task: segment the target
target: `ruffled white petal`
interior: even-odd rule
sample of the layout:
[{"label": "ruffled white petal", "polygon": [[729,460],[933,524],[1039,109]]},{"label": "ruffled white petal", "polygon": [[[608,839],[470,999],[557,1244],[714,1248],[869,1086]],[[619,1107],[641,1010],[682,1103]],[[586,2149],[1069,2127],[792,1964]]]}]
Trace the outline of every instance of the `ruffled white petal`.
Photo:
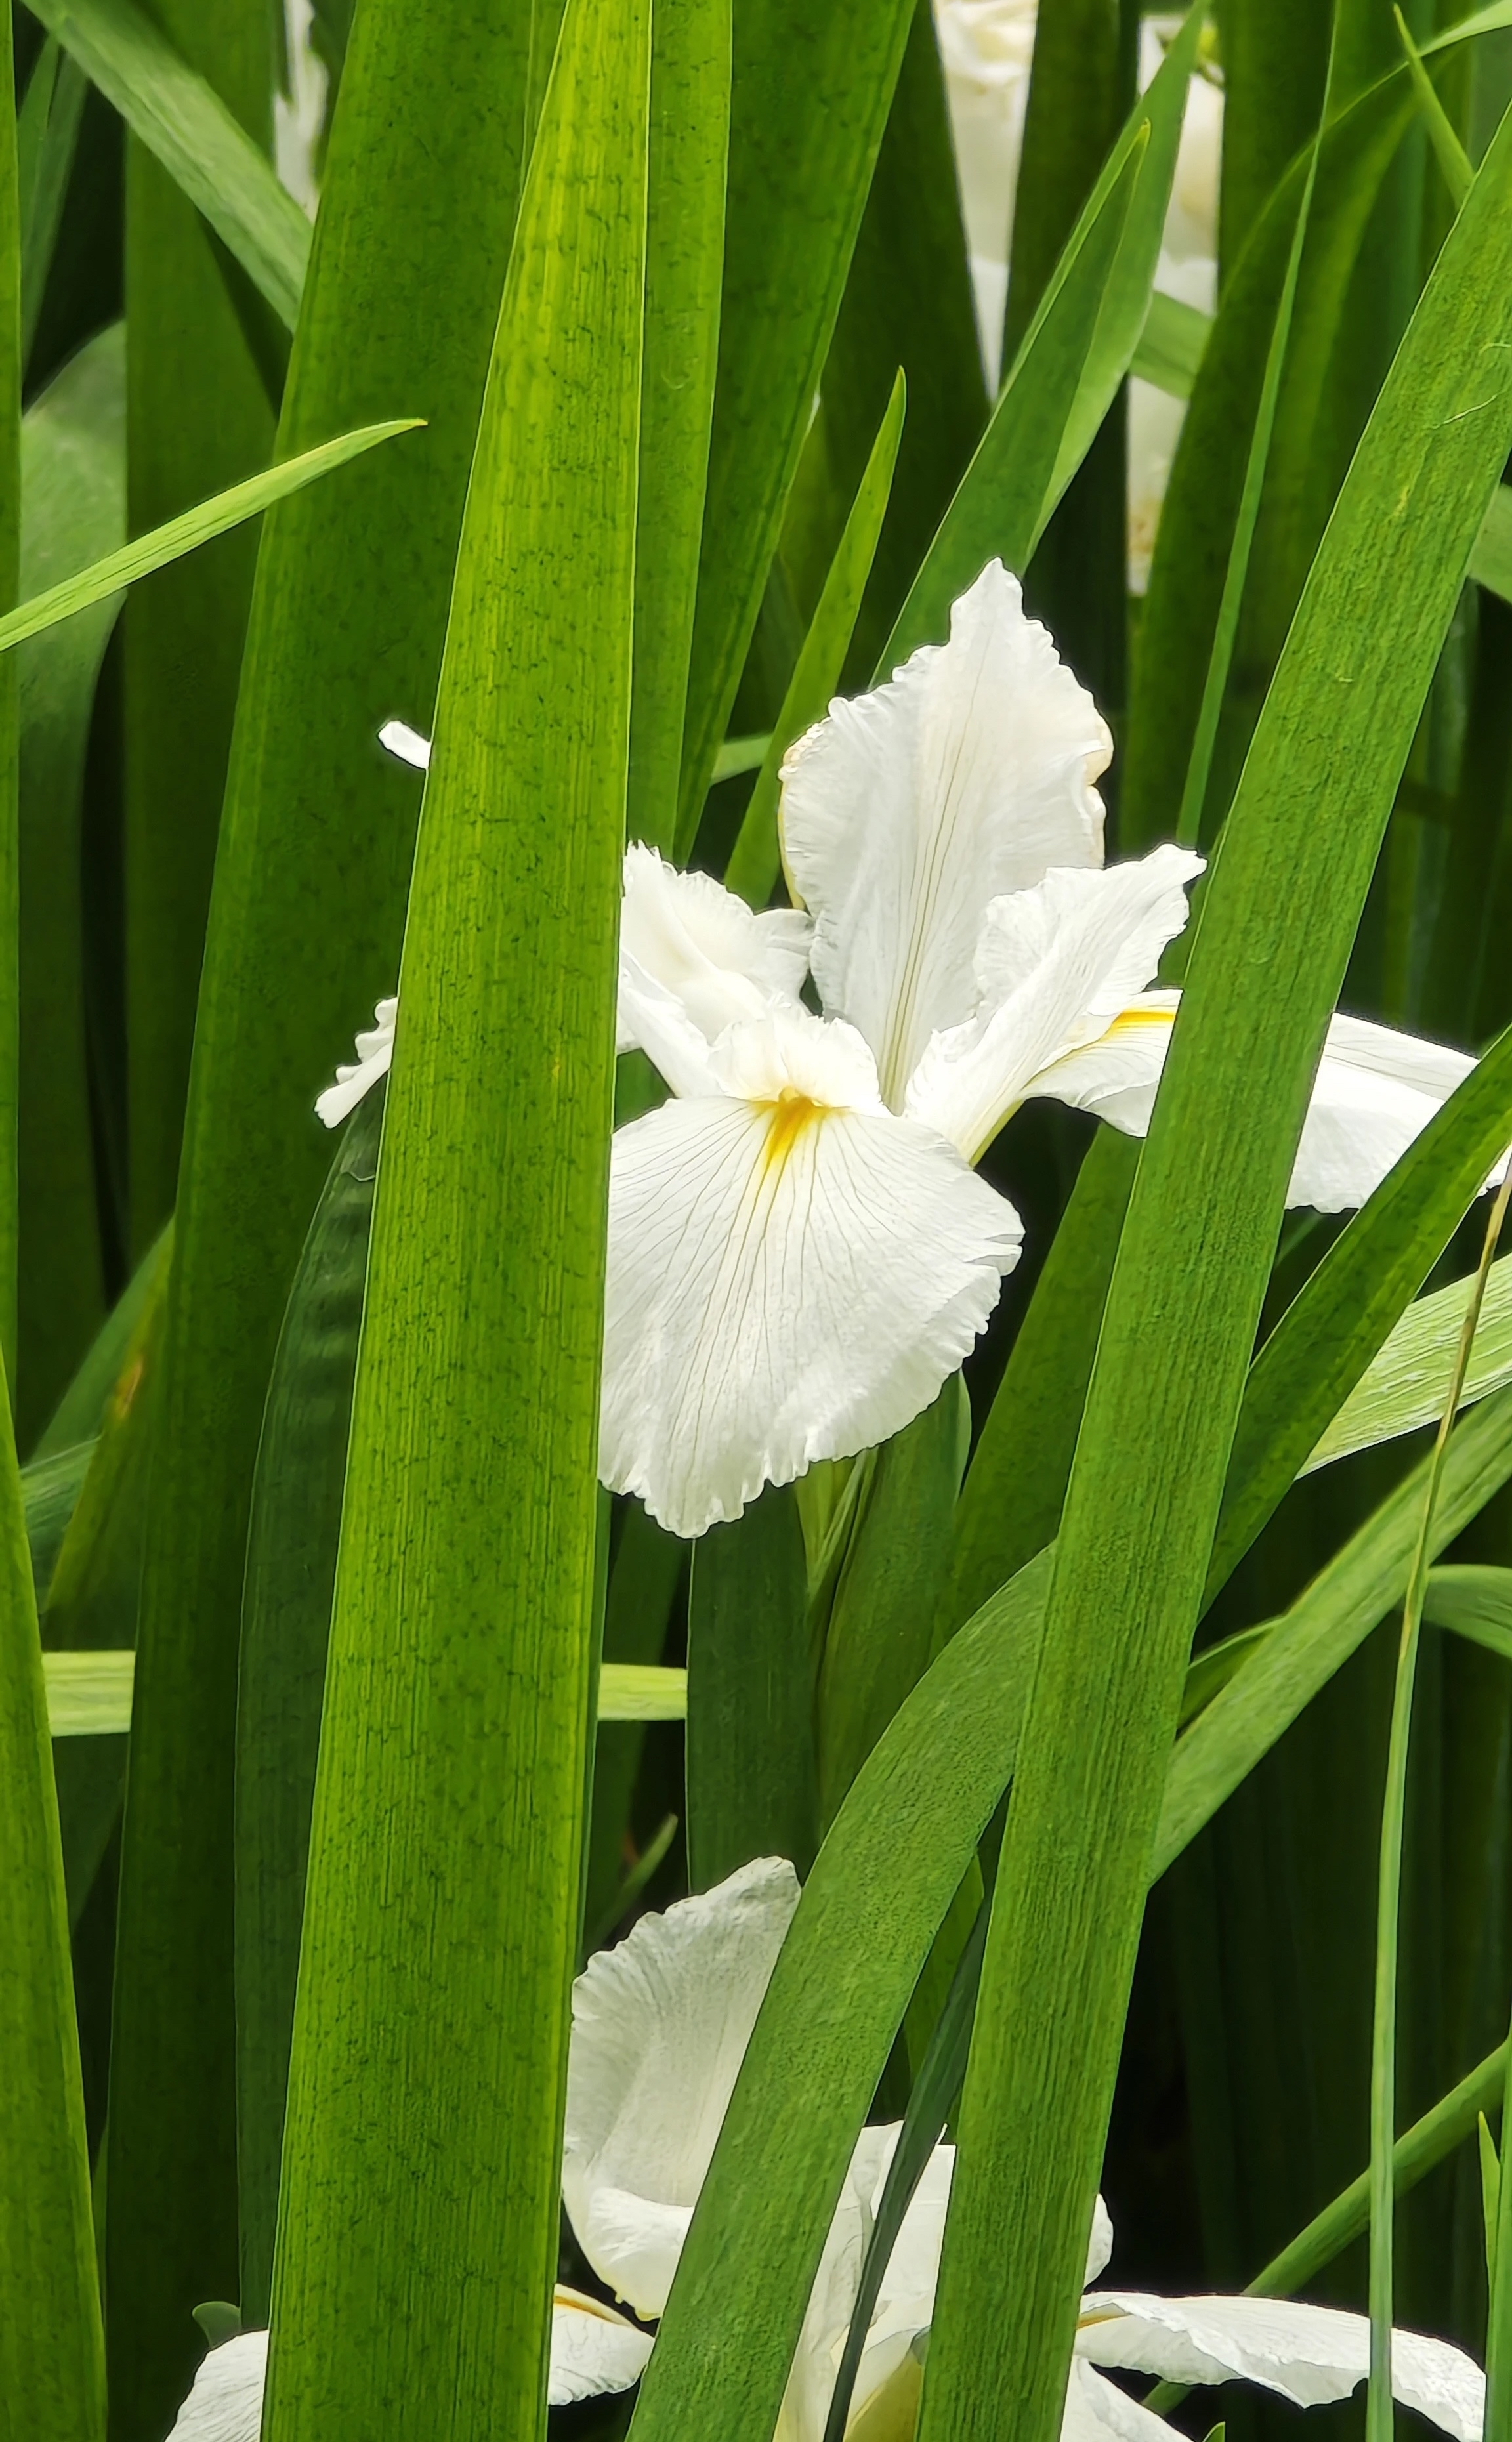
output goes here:
[{"label": "ruffled white petal", "polygon": [[259,2442],[269,2334],[264,2329],[242,2333],[209,2351],[199,2367],[169,2437],[169,2442]]},{"label": "ruffled white petal", "polygon": [[988,902],[1040,882],[1051,867],[1101,866],[1102,807],[1093,783],[1110,759],[1111,738],[1089,696],[1059,659],[1047,630],[1025,616],[1018,583],[994,560],[953,609],[949,645],[920,649],[887,684],[854,701],[833,702],[829,716],[792,748],[783,766],[782,829],[785,862],[795,895],[815,919],[811,965],[827,1011],[857,1026],[877,1053],[884,1097],[895,1109],[932,1033],[968,1021],[975,1007],[973,959]]},{"label": "ruffled white petal", "polygon": [[374,1029],[357,1034],[355,1041],[356,1062],[353,1065],[337,1065],[336,1083],[318,1097],[315,1107],[318,1115],[329,1129],[337,1125],[391,1068],[398,1005],[397,997],[390,997],[376,1004]]},{"label": "ruffled white petal", "polygon": [[422,771],[428,771],[431,753],[431,742],[404,722],[395,719],[383,723],[378,734],[380,742],[386,750],[399,759]]},{"label": "ruffled white petal", "polygon": [[1187,885],[1202,871],[1203,860],[1190,851],[1164,845],[1144,858],[1103,869],[1055,868],[1036,885],[994,901],[986,911],[975,961],[978,1007],[967,1022],[934,1035],[908,1084],[905,1109],[949,1138],[970,1160],[976,1158],[1037,1078],[1073,1048],[1095,1042],[1155,975],[1164,946],[1188,920]]},{"label": "ruffled white petal", "polygon": [[756,913],[707,874],[672,867],[656,851],[637,842],[627,849],[624,866],[618,1048],[643,1048],[655,1059],[656,1044],[642,1037],[642,998],[647,987],[674,1000],[704,1043],[711,1044],[733,1023],[760,1018],[775,1002],[796,1000],[807,972],[811,925],[803,912],[788,910]]},{"label": "ruffled white petal", "polygon": [[1063,2419],[1062,2442],[1182,2442],[1175,2430],[1140,2403],[1101,2376],[1084,2358],[1075,2357],[1072,2361]]},{"label": "ruffled white petal", "polygon": [[642,2316],[659,2316],[751,2032],[799,1895],[795,1874],[784,1860],[763,1859],[744,1868],[714,1890],[642,1919],[617,1948],[596,1955],[574,1985],[565,2123],[562,2194],[576,2238],[595,2271]]},{"label": "ruffled white petal", "polygon": [[620,1131],[613,1141],[599,1472],[610,1489],[635,1492],[668,1531],[690,1537],[740,1512],[766,1482],[788,1483],[818,1459],[848,1455],[889,1438],[927,1406],[982,1331],[1022,1240],[1014,1212],[938,1135],[881,1107],[865,1046],[852,1030],[792,1010],[730,1031],[713,1054],[726,1096],[670,1103]]},{"label": "ruffled white petal", "polygon": [[[1475,1064],[1472,1056],[1353,1017],[1336,1014],[1329,1027],[1288,1190],[1287,1202],[1337,1212],[1362,1205]],[[1146,1133],[1179,994],[1166,992],[1141,994],[1097,1042],[1070,1054],[1034,1081],[1031,1090],[1092,1111],[1129,1134]]]},{"label": "ruffled white petal", "polygon": [[[1084,2298],[1077,2353],[1097,2362],[1184,2382],[1216,2382],[1236,2377],[1258,2382],[1303,2407],[1346,2397],[1369,2372],[1370,2336],[1367,2318],[1335,2309],[1255,2297],[1167,2298],[1132,2293],[1094,2293]],[[1485,2384],[1481,2371],[1466,2354],[1441,2341],[1399,2331],[1393,2338],[1393,2386],[1396,2396],[1461,2442],[1481,2442]]]},{"label": "ruffled white petal", "polygon": [[550,2352],[549,2404],[554,2406],[630,2388],[644,2371],[651,2350],[652,2338],[604,2305],[560,2284],[554,2292]]}]

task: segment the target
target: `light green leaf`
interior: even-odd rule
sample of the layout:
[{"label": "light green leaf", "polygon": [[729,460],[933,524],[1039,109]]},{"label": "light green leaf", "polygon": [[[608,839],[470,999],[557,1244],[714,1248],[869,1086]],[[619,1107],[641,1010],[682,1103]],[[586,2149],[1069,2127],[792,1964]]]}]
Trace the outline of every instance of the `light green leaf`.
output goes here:
[{"label": "light green leaf", "polygon": [[[1441,1416],[1471,1287],[1466,1278],[1419,1300],[1404,1314],[1311,1454],[1303,1472],[1310,1472],[1350,1453],[1396,1437]],[[1512,1380],[1512,1256],[1492,1265],[1460,1405],[1468,1406]]]},{"label": "light green leaf", "polygon": [[116,592],[263,511],[391,437],[422,428],[423,419],[405,418],[367,427],[324,443],[236,486],[133,541],[0,618],[0,652],[107,598]]},{"label": "light green leaf", "polygon": [[130,1724],[136,1653],[130,1649],[118,1650],[47,1652],[44,1658],[49,1729],[53,1738],[110,1735],[127,1732]]},{"label": "light green leaf", "polygon": [[628,768],[650,54],[649,0],[569,0],[520,209],[464,519],[404,948],[400,1027],[388,1097],[341,1531],[291,2067],[264,2429],[269,2442],[377,2430],[399,2399],[417,2431],[486,2430],[502,2442],[537,2436],[545,2392],[572,1969],[576,1959],[599,1497],[595,1481],[618,921]]},{"label": "light green leaf", "polygon": [[33,12],[76,61],[209,224],[289,330],[295,327],[310,245],[310,226],[299,206],[280,184],[268,161],[204,77],[197,75],[135,0],[39,0]]},{"label": "light green leaf", "polygon": [[1512,600],[1512,486],[1502,484],[1491,499],[1483,527],[1471,555],[1468,574],[1480,584],[1504,600]]},{"label": "light green leaf", "polygon": [[600,1669],[597,1715],[600,1722],[640,1722],[687,1719],[687,1672],[683,1669],[658,1666],[605,1663]]},{"label": "light green leaf", "polygon": [[1189,397],[1212,327],[1212,317],[1157,289],[1152,293],[1148,314],[1130,365],[1131,373],[1178,398]]},{"label": "light green leaf", "polygon": [[1463,202],[1474,176],[1473,167],[1425,65],[1400,8],[1394,6],[1393,12],[1418,105],[1426,125],[1438,165],[1456,210]]}]

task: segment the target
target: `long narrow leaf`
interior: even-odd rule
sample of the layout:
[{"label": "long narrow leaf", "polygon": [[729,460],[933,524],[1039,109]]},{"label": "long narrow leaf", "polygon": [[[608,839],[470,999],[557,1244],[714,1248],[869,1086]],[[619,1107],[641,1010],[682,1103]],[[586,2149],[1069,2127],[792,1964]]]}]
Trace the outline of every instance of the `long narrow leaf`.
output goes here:
[{"label": "long narrow leaf", "polygon": [[1512,434],[1512,123],[1501,130],[1437,264],[1351,468],[1266,701],[1202,909],[1187,990],[1122,1236],[1060,1536],[1030,1724],[1019,1759],[982,1980],[920,2437],[981,2433],[1007,2415],[1027,2442],[1047,2442],[1059,2429],[1089,2225],[1143,1903],[1143,1866],[1159,1814],[1166,1759],[1277,1226],[1313,1072],[1391,804],[1475,538]]},{"label": "long narrow leaf", "polygon": [[135,0],[40,0],[34,12],[82,68],[204,216],[289,329],[295,326],[310,244],[309,223],[275,175],[267,160],[205,79],[196,74]]},{"label": "long narrow leaf", "polygon": [[341,1538],[290,2078],[265,2425],[270,2442],[378,2428],[397,2399],[417,2430],[535,2436],[545,2389],[571,1973],[575,1959],[595,1576],[598,1379],[614,1035],[614,956],[626,811],[650,57],[649,0],[570,0],[524,194],[467,498],[405,947],[400,1032],[389,1091]]}]

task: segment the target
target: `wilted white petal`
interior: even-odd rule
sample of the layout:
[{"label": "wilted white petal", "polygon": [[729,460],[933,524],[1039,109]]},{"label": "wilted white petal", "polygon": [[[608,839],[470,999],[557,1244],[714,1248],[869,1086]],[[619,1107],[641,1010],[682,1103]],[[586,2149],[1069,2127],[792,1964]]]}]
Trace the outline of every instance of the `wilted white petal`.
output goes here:
[{"label": "wilted white petal", "polygon": [[1061,2442],[1185,2442],[1174,2428],[1097,2372],[1083,2357],[1073,2358],[1063,2416]]},{"label": "wilted white petal", "polygon": [[428,770],[432,743],[400,720],[391,720],[382,725],[378,733],[380,743],[398,759],[423,771]]},{"label": "wilted white petal", "polygon": [[357,1034],[355,1039],[356,1064],[337,1066],[336,1083],[318,1097],[315,1107],[318,1115],[329,1129],[339,1123],[391,1066],[398,1004],[397,998],[391,996],[376,1004],[374,1029]]},{"label": "wilted white petal", "polygon": [[550,2351],[549,2403],[554,2406],[630,2388],[643,2373],[652,2346],[652,2338],[605,2305],[561,2284],[554,2291]]},{"label": "wilted white petal", "polygon": [[600,1472],[610,1488],[635,1492],[670,1532],[695,1537],[718,1520],[736,1518],[766,1482],[787,1483],[818,1459],[848,1455],[889,1438],[927,1406],[982,1331],[1022,1240],[1016,1214],[939,1136],[881,1105],[869,1053],[854,1030],[792,1010],[729,1031],[714,1051],[725,1096],[669,1103],[616,1134],[611,1169]]},{"label": "wilted white petal", "polygon": [[[1340,2310],[1255,2297],[1167,2298],[1132,2293],[1091,2293],[1084,2299],[1076,2351],[1094,2361],[1183,2382],[1217,2382],[1235,2377],[1258,2382],[1303,2407],[1346,2397],[1369,2374],[1370,2336],[1368,2319]],[[1481,2371],[1465,2353],[1440,2341],[1399,2331],[1393,2338],[1393,2385],[1396,2397],[1463,2442],[1480,2442],[1485,2385]]]},{"label": "wilted white petal", "polygon": [[796,1877],[787,1861],[765,1859],[750,1864],[712,1891],[641,1919],[616,1949],[597,1954],[574,1987],[561,2189],[574,2231],[592,2269],[643,2317],[661,2314],[687,2226],[756,2018],[799,1895]]},{"label": "wilted white petal", "polygon": [[1093,783],[1109,760],[1111,738],[1090,697],[1061,661],[1046,629],[1025,616],[1019,584],[994,560],[953,609],[949,645],[920,648],[885,686],[843,702],[791,750],[783,767],[782,847],[793,891],[815,919],[811,965],[827,1011],[858,1026],[877,1055],[884,1099],[895,1109],[932,1033],[968,1021],[975,1008],[973,961],[988,902],[1041,882],[1051,867],[1101,866],[1103,808]]},{"label": "wilted white petal", "polygon": [[[1287,1193],[1287,1203],[1335,1212],[1356,1208],[1366,1200],[1475,1064],[1467,1054],[1352,1017],[1337,1014],[1330,1023]],[[1097,1042],[1071,1054],[1035,1081],[1032,1091],[1093,1111],[1127,1133],[1142,1136],[1147,1130],[1179,994],[1168,992],[1141,994]]]},{"label": "wilted white petal", "polygon": [[[637,842],[628,848],[624,865],[618,1048],[644,1048],[658,1064],[657,1044],[665,1040],[665,1003],[670,998],[705,1043],[712,1043],[732,1023],[760,1018],[776,1001],[796,1000],[807,972],[811,925],[802,912],[786,910],[757,914],[706,873],[678,871],[654,850]],[[676,1091],[689,1091],[668,1076]]]},{"label": "wilted white petal", "polygon": [[169,2442],[259,2442],[269,2334],[264,2329],[243,2333],[210,2350],[199,2367],[169,2437]]},{"label": "wilted white petal", "polygon": [[908,1084],[906,1109],[950,1138],[971,1160],[978,1157],[1007,1116],[1070,1048],[1097,1041],[1155,974],[1162,950],[1187,920],[1186,885],[1203,869],[1201,858],[1169,844],[1142,858],[1102,870],[1053,869],[1038,885],[994,901],[986,913],[975,961],[979,1008],[970,1021],[934,1036]]}]

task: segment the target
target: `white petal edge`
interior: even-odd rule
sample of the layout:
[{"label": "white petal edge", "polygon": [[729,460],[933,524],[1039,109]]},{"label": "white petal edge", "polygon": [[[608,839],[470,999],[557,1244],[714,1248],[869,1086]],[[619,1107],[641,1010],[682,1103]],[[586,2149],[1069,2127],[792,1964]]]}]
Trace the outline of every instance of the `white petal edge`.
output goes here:
[{"label": "white petal edge", "polygon": [[1162,950],[1188,921],[1187,886],[1203,871],[1202,858],[1168,844],[1143,857],[1105,869],[1056,868],[1031,888],[996,899],[987,909],[975,958],[979,1005],[968,1022],[934,1035],[908,1084],[905,1107],[975,1160],[1039,1076],[1073,1048],[1098,1040],[1156,975]]},{"label": "white petal edge", "polygon": [[428,770],[431,753],[431,742],[400,720],[394,719],[383,723],[378,733],[380,744],[394,757],[424,772]]},{"label": "white petal edge", "polygon": [[[1096,2362],[1184,2382],[1216,2382],[1234,2378],[1255,2381],[1303,2407],[1349,2396],[1368,2374],[1370,2332],[1366,2317],[1336,2309],[1256,2297],[1170,2298],[1111,2291],[1084,2297],[1076,2351]],[[1481,2442],[1485,2389],[1483,2373],[1465,2353],[1441,2341],[1397,2330],[1393,2336],[1393,2385],[1395,2396],[1461,2442]]]},{"label": "white petal edge", "polygon": [[744,2051],[799,1894],[795,1873],[785,1860],[762,1859],[748,1866],[711,1891],[641,1919],[616,1949],[597,1954],[574,1987],[562,2179],[563,2196],[575,2235],[593,2269],[643,2317],[660,2315]]},{"label": "white petal edge", "polygon": [[[1363,1204],[1475,1064],[1470,1055],[1358,1019],[1336,1014],[1329,1027],[1287,1193],[1288,1206],[1311,1206],[1326,1213],[1354,1209]],[[1133,1136],[1146,1134],[1179,995],[1172,991],[1139,994],[1103,1037],[1062,1060],[1034,1080],[1029,1091],[1090,1110]]]},{"label": "white petal edge", "polygon": [[857,1026],[877,1055],[884,1097],[895,1109],[932,1033],[968,1021],[975,1008],[973,959],[988,902],[1039,883],[1052,866],[1100,866],[1103,809],[1093,783],[1110,758],[1111,738],[1090,697],[1061,661],[1046,629],[1025,617],[1019,583],[994,559],[953,608],[949,645],[920,648],[887,684],[850,702],[842,701],[791,750],[783,765],[781,820],[784,858],[794,898],[814,916],[811,967],[827,1011]]},{"label": "white petal edge", "polygon": [[858,1035],[796,1011],[729,1031],[714,1054],[729,1098],[671,1103],[616,1134],[611,1167],[599,1474],[610,1489],[635,1492],[664,1527],[686,1538],[739,1514],[766,1483],[788,1483],[817,1460],[849,1455],[890,1438],[929,1404],[982,1331],[1022,1244],[1014,1211],[933,1131],[863,1102],[868,1061]]},{"label": "white petal edge", "polygon": [[1077,2357],[1072,2360],[1062,2427],[1062,2442],[1185,2442],[1173,2427],[1101,2375],[1084,2358]]},{"label": "white petal edge", "polygon": [[792,909],[757,913],[706,873],[678,870],[645,844],[631,843],[625,855],[617,1048],[644,1048],[654,1060],[665,1027],[665,1004],[669,998],[703,1043],[712,1044],[730,1024],[759,1018],[776,1002],[796,1000],[807,974],[811,927],[807,915]]},{"label": "white petal edge", "polygon": [[1100,2193],[1095,2198],[1083,2285],[1085,2289],[1095,2281],[1105,2268],[1112,2254],[1114,2236],[1111,2219],[1102,2196]]},{"label": "white petal edge", "polygon": [[561,2284],[554,2291],[550,2351],[549,2403],[552,2407],[630,2388],[643,2373],[651,2352],[652,2337],[599,2303]]},{"label": "white petal edge", "polygon": [[356,1062],[352,1065],[337,1065],[336,1083],[318,1097],[315,1106],[318,1116],[329,1129],[339,1124],[391,1067],[398,1007],[397,997],[392,996],[376,1004],[374,1028],[355,1036]]},{"label": "white petal edge", "polygon": [[269,2334],[264,2329],[242,2333],[209,2351],[201,2363],[169,2437],[169,2442],[259,2442]]}]

